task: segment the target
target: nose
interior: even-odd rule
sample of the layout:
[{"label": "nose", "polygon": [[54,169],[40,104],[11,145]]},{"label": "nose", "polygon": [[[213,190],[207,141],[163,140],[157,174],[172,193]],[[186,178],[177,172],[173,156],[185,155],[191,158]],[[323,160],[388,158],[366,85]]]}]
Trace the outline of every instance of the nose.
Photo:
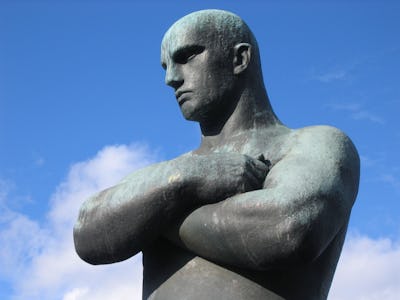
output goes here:
[{"label": "nose", "polygon": [[180,87],[183,83],[184,82],[183,77],[178,67],[174,65],[169,65],[166,70],[165,81],[166,84],[174,88],[175,90]]}]

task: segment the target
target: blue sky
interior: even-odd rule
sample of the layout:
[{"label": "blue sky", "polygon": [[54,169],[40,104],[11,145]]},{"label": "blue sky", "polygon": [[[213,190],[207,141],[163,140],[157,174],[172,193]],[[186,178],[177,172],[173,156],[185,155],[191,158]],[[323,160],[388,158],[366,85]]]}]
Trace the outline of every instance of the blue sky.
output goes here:
[{"label": "blue sky", "polygon": [[[172,90],[164,84],[164,72],[160,66],[160,44],[163,34],[173,22],[187,13],[204,8],[220,8],[235,12],[247,22],[257,37],[261,52],[265,82],[274,110],[283,122],[291,128],[320,124],[328,124],[340,128],[350,136],[358,149],[362,163],[359,195],[352,214],[348,239],[332,290],[331,299],[395,299],[400,281],[389,277],[400,272],[400,174],[398,150],[400,143],[399,123],[400,101],[399,69],[400,65],[400,3],[392,1],[196,1],[28,1],[0,1],[0,239],[3,249],[0,254],[0,299],[53,299],[102,299],[94,294],[94,281],[87,282],[76,274],[90,274],[124,299],[125,287],[110,278],[108,274],[137,278],[133,287],[140,289],[139,268],[133,273],[134,266],[140,265],[139,258],[128,261],[126,266],[90,267],[75,259],[71,250],[70,229],[80,204],[90,193],[114,183],[134,169],[152,162],[173,158],[196,147],[200,141],[197,124],[184,121],[176,104]],[[72,258],[74,268],[57,261],[57,257]],[[47,269],[64,275],[58,279],[44,276]],[[373,272],[380,273],[374,277],[365,275]],[[35,278],[28,282],[20,278]]]}]

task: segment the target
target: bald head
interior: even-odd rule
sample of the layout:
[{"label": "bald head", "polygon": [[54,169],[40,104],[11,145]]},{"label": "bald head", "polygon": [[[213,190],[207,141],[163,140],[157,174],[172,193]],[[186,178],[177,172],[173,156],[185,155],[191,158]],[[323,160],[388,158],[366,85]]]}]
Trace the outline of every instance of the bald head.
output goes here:
[{"label": "bald head", "polygon": [[187,15],[175,22],[165,34],[163,40],[163,44],[169,43],[174,43],[175,37],[184,36],[191,32],[195,31],[206,41],[223,50],[228,50],[238,43],[248,43],[252,45],[253,49],[258,49],[256,40],[253,34],[245,22],[238,16],[229,12],[221,10],[201,10]]}]

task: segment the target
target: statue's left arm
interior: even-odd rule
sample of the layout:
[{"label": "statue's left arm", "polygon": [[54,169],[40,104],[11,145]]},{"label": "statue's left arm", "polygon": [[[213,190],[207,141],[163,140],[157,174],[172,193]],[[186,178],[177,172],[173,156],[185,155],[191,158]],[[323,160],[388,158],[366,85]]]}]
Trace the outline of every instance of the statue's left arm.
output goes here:
[{"label": "statue's left arm", "polygon": [[180,242],[193,253],[216,262],[256,269],[266,269],[272,267],[313,260],[320,255],[338,233],[347,223],[358,190],[359,176],[359,159],[356,149],[348,137],[338,130],[323,126],[300,130],[291,150],[273,166],[266,178],[263,189],[237,195],[217,203],[203,206],[190,213],[179,226]]}]

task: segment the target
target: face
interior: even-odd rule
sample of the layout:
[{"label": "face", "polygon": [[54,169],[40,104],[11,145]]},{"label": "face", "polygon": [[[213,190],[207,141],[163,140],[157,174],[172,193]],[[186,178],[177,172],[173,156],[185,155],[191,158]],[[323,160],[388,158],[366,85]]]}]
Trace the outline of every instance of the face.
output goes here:
[{"label": "face", "polygon": [[163,40],[161,54],[161,63],[166,72],[165,78],[166,84],[174,88],[177,101],[183,114],[186,119],[199,122],[206,121],[212,121],[211,119],[217,117],[229,104],[229,98],[234,86],[233,65],[228,53],[225,53],[206,40],[205,35],[198,32],[194,29],[180,29],[170,31]]}]

